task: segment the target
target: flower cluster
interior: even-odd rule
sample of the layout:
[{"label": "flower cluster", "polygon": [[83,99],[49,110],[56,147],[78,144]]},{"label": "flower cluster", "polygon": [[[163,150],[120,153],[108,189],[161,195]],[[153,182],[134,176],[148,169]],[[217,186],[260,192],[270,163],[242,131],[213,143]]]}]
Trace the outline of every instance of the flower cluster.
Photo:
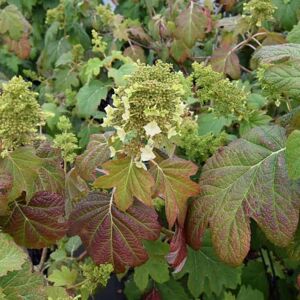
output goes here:
[{"label": "flower cluster", "polygon": [[97,265],[90,261],[81,265],[82,272],[85,279],[85,282],[83,287],[87,289],[92,293],[93,293],[98,286],[101,285],[105,287],[110,277],[110,275],[113,271],[113,266],[110,264],[105,264]]},{"label": "flower cluster", "polygon": [[244,3],[243,10],[243,17],[247,22],[250,26],[254,26],[261,27],[263,21],[272,21],[273,19],[274,12],[275,12],[277,8],[273,5],[272,0],[251,0],[250,2],[246,3]]},{"label": "flower cluster", "polygon": [[0,152],[3,157],[7,151],[13,150],[19,146],[31,144],[37,137],[37,131],[38,127],[44,124],[44,117],[40,106],[37,101],[37,94],[29,89],[33,85],[29,82],[25,82],[22,77],[14,77],[7,83],[3,83],[2,92],[0,95]]},{"label": "flower cluster", "polygon": [[112,26],[112,24],[114,20],[115,15],[114,14],[111,10],[109,6],[102,5],[98,5],[96,9],[97,12],[101,19],[101,22],[104,27],[108,27]]},{"label": "flower cluster", "polygon": [[198,127],[197,122],[191,119],[186,118],[181,128],[180,142],[179,145],[182,150],[187,157],[191,160],[200,164],[208,159],[218,148],[227,144],[229,140],[228,135],[223,131],[219,136],[215,136],[211,133],[204,135],[198,135]]},{"label": "flower cluster", "polygon": [[137,160],[147,161],[156,157],[153,152],[153,148],[162,146],[166,140],[178,134],[180,126],[182,122],[182,115],[184,111],[184,106],[182,99],[185,94],[184,77],[182,73],[178,72],[172,72],[170,65],[159,61],[156,65],[151,66],[140,64],[135,72],[127,78],[126,84],[116,89],[113,98],[114,107],[110,106],[106,107],[107,116],[104,122],[104,126],[113,126],[117,131],[117,136],[123,143],[125,152],[133,157]]},{"label": "flower cluster", "polygon": [[103,54],[105,51],[107,47],[107,44],[104,40],[103,42],[103,37],[94,30],[92,30],[92,39],[93,49],[92,47],[93,52]]},{"label": "flower cluster", "polygon": [[76,156],[76,152],[75,151],[79,148],[77,145],[78,141],[76,137],[76,135],[71,132],[72,126],[70,121],[67,117],[63,116],[59,119],[57,126],[58,128],[62,133],[55,136],[54,143],[55,147],[60,148],[62,152],[62,156],[65,162],[68,163],[66,162],[72,163],[74,160]]},{"label": "flower cluster", "polygon": [[247,118],[249,113],[249,109],[247,106],[247,99],[248,95],[246,91],[242,88],[238,86],[227,78],[223,78],[223,74],[216,72],[209,66],[204,66],[203,64],[195,63],[193,65],[193,70],[192,77],[195,83],[196,89],[196,96],[200,99],[201,104],[205,104],[209,103],[212,109],[216,115],[221,116],[227,116],[232,115],[236,117],[240,120]]},{"label": "flower cluster", "polygon": [[64,26],[65,16],[64,2],[61,0],[59,5],[51,9],[47,10],[46,23],[50,25],[54,23],[54,22],[58,22],[60,25],[61,30]]}]

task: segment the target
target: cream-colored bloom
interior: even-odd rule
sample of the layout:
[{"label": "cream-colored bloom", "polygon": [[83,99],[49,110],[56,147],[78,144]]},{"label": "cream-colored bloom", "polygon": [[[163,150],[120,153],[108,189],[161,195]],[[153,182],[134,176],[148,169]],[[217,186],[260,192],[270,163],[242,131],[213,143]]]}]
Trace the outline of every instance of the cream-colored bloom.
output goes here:
[{"label": "cream-colored bloom", "polygon": [[109,148],[110,152],[110,157],[114,157],[116,155],[116,151],[114,147],[110,146]]},{"label": "cream-colored bloom", "polygon": [[157,121],[153,121],[144,126],[145,131],[148,136],[152,137],[160,133],[161,133],[161,129],[160,128],[156,122]]},{"label": "cream-colored bloom", "polygon": [[123,143],[124,142],[126,137],[126,133],[124,129],[118,126],[114,127],[117,129],[117,135],[120,139]]},{"label": "cream-colored bloom", "polygon": [[144,161],[148,161],[154,159],[156,157],[154,153],[153,152],[153,148],[151,146],[147,145],[145,147],[141,148],[140,147],[141,153],[141,160]]},{"label": "cream-colored bloom", "polygon": [[177,135],[178,134],[175,127],[173,127],[169,129],[168,132],[168,138],[170,139],[172,137]]}]

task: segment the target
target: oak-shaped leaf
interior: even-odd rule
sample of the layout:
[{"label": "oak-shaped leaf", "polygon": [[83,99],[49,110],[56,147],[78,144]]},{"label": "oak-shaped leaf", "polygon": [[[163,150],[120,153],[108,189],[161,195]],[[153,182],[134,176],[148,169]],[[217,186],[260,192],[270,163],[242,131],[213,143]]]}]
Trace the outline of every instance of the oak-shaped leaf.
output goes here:
[{"label": "oak-shaped leaf", "polygon": [[11,300],[20,300],[24,299],[29,300],[39,300],[47,298],[45,293],[44,280],[42,274],[38,273],[32,273],[32,267],[31,263],[27,262],[23,266],[21,270],[17,270],[10,272],[6,275],[0,278],[0,296],[4,295],[4,298],[0,299]]},{"label": "oak-shaped leaf", "polygon": [[26,192],[26,197],[28,201],[33,195],[35,191],[35,182],[38,176],[38,172],[43,164],[43,160],[37,156],[34,149],[30,147],[20,147],[11,153],[3,159],[0,158],[0,170],[7,173],[11,175],[13,179],[13,183],[12,188],[8,196],[9,200],[13,200],[20,196],[22,192]]},{"label": "oak-shaped leaf", "polygon": [[185,219],[187,208],[187,204],[188,198],[199,194],[200,190],[199,186],[189,178],[196,173],[198,168],[196,165],[189,161],[177,158],[176,159],[170,158],[171,159],[164,160],[158,164],[153,165],[150,170],[150,171],[155,179],[155,193],[166,201],[166,214],[170,229],[174,225],[177,218],[180,226],[183,226]]},{"label": "oak-shaped leaf", "polygon": [[285,130],[277,126],[265,126],[255,128],[248,132],[244,137],[233,142],[226,147],[221,148],[214,156],[209,159],[203,169],[200,180],[202,191],[201,196],[192,203],[187,223],[187,236],[189,244],[196,249],[200,247],[203,233],[209,223],[212,233],[212,240],[218,255],[223,261],[233,265],[240,265],[250,249],[250,218],[254,219],[270,241],[279,246],[287,246],[292,239],[297,227],[299,215],[299,187],[289,179],[286,166],[285,155]]},{"label": "oak-shaped leaf", "polygon": [[175,21],[176,25],[176,32],[175,34],[177,39],[183,41],[188,48],[192,48],[198,39],[202,40],[205,36],[207,21],[207,17],[204,12],[204,9],[195,2],[190,0],[190,3],[186,9],[181,12],[178,16]]},{"label": "oak-shaped leaf", "polygon": [[176,274],[176,278],[180,278],[188,274],[187,286],[194,298],[198,298],[203,293],[210,295],[214,294],[220,297],[224,288],[229,288],[234,289],[241,283],[241,267],[235,268],[229,266],[219,260],[212,245],[209,230],[203,238],[203,244],[201,249],[197,251],[190,248],[188,250],[188,258],[181,272]]},{"label": "oak-shaped leaf", "polygon": [[15,200],[11,205],[11,209],[12,211],[10,215],[1,219],[1,225],[3,226],[3,230],[8,233],[13,237],[17,244],[29,248],[41,248],[51,246],[57,241],[65,235],[67,228],[67,224],[64,220],[64,198],[57,194],[48,192],[37,192],[34,196],[27,204]]},{"label": "oak-shaped leaf", "polygon": [[159,236],[161,227],[157,220],[157,215],[155,210],[136,200],[132,206],[125,212],[118,210],[112,200],[112,197],[106,194],[98,192],[91,192],[86,199],[80,202],[71,214],[69,220],[70,224],[69,235],[79,235],[88,253],[97,264],[112,263],[116,272],[124,272],[127,266],[136,266],[140,265],[147,260],[148,256],[146,251],[143,246],[142,240],[156,240]]},{"label": "oak-shaped leaf", "polygon": [[94,187],[99,188],[115,188],[114,198],[116,205],[120,210],[125,211],[131,206],[133,202],[135,197],[142,202],[149,206],[152,206],[151,189],[154,184],[154,181],[150,173],[142,168],[138,168],[135,163],[134,160],[128,157],[126,158],[111,160],[103,164],[102,169],[107,170],[108,174],[97,178],[94,183]]},{"label": "oak-shaped leaf", "polygon": [[80,155],[76,159],[75,165],[78,172],[82,178],[88,181],[95,180],[95,169],[100,166],[110,158],[110,150],[108,144],[108,139],[110,135],[108,134],[94,134],[90,136],[90,140],[86,150]]},{"label": "oak-shaped leaf", "polygon": [[28,256],[22,248],[17,245],[16,244],[10,236],[4,233],[0,232],[0,277],[6,275],[8,272],[22,269],[22,266],[28,258]]},{"label": "oak-shaped leaf", "polygon": [[156,241],[144,241],[144,245],[147,251],[149,258],[145,263],[140,266],[136,267],[134,271],[134,280],[137,286],[141,291],[145,291],[148,285],[150,276],[155,282],[159,283],[163,283],[169,281],[169,269],[168,264],[165,258],[169,251],[169,245],[166,243],[158,240]]}]

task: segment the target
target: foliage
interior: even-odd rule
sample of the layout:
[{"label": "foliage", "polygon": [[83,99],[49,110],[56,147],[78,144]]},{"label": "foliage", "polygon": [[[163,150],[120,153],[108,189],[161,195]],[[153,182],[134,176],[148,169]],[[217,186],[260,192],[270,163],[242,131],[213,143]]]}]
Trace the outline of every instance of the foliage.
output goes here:
[{"label": "foliage", "polygon": [[76,0],[1,0],[0,8],[0,299],[88,299],[108,284],[112,272],[125,284],[124,293],[129,300],[150,299],[297,299],[299,295],[300,250],[299,201],[300,60],[299,27],[300,6],[298,0],[231,0],[205,1],[127,0],[111,1],[111,6],[99,0],[82,1]]}]

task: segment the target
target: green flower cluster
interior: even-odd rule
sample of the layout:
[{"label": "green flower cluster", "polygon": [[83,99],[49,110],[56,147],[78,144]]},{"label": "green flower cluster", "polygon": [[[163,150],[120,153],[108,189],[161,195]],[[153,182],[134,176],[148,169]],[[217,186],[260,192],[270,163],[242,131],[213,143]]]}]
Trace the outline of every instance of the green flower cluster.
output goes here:
[{"label": "green flower cluster", "polygon": [[117,131],[117,136],[123,143],[125,152],[134,157],[138,161],[147,161],[156,157],[152,149],[161,147],[167,139],[177,135],[182,122],[182,116],[184,112],[184,106],[182,99],[185,94],[185,80],[183,74],[179,72],[172,72],[171,65],[158,61],[156,65],[152,66],[139,64],[137,69],[132,75],[128,77],[125,85],[115,89],[114,102],[114,107],[110,106],[106,107],[107,116],[104,122],[104,126],[113,126]]},{"label": "green flower cluster", "polygon": [[40,106],[37,101],[37,93],[30,90],[32,85],[31,82],[25,82],[22,77],[14,77],[7,83],[3,83],[2,92],[0,95],[0,152],[2,156],[6,155],[7,151],[13,150],[19,146],[31,144],[37,137],[37,131],[38,127],[44,124],[44,117]]},{"label": "green flower cluster", "polygon": [[62,133],[55,136],[54,143],[55,147],[61,149],[63,159],[64,159],[65,163],[72,163],[74,160],[76,156],[76,152],[75,151],[79,148],[77,144],[78,142],[76,135],[71,132],[70,132],[72,128],[72,125],[70,121],[67,117],[63,116],[61,118],[60,116],[57,126],[58,128]]},{"label": "green flower cluster", "polygon": [[193,120],[187,118],[182,125],[179,145],[183,152],[186,157],[191,160],[200,164],[208,159],[218,148],[227,144],[229,140],[228,135],[223,131],[219,136],[215,136],[211,133],[204,135],[198,135],[198,127],[197,123]]},{"label": "green flower cluster", "polygon": [[93,52],[97,53],[104,54],[106,49],[107,49],[107,44],[104,40],[103,42],[103,37],[94,30],[92,30],[92,39],[93,49],[92,47]]},{"label": "green flower cluster", "polygon": [[97,12],[100,17],[102,25],[105,27],[111,27],[114,21],[115,14],[114,16],[114,14],[111,10],[109,6],[102,5],[98,5],[96,9]]},{"label": "green flower cluster", "polygon": [[46,24],[52,25],[51,24],[57,21],[60,25],[61,30],[64,26],[65,17],[64,0],[60,0],[60,4],[57,6],[51,9],[47,10],[46,20]]},{"label": "green flower cluster", "polygon": [[228,79],[223,77],[223,74],[216,72],[209,66],[204,66],[203,64],[195,63],[193,65],[193,72],[191,76],[195,83],[196,89],[196,95],[199,99],[202,104],[210,104],[212,109],[216,115],[221,116],[227,116],[231,115],[235,116],[239,120],[246,119],[249,114],[249,109],[247,106],[247,99],[248,95],[246,91],[239,87]]},{"label": "green flower cluster", "polygon": [[272,0],[251,0],[250,2],[246,3],[244,3],[243,10],[243,17],[247,22],[250,26],[254,26],[261,27],[263,21],[271,21],[274,19],[273,16],[277,8],[273,5]]},{"label": "green flower cluster", "polygon": [[93,293],[98,286],[101,285],[105,287],[110,277],[110,275],[113,271],[114,270],[112,265],[110,264],[105,264],[97,265],[91,262],[89,262],[81,265],[82,273],[85,279],[85,283],[84,283],[83,287],[87,289],[92,293]]}]

